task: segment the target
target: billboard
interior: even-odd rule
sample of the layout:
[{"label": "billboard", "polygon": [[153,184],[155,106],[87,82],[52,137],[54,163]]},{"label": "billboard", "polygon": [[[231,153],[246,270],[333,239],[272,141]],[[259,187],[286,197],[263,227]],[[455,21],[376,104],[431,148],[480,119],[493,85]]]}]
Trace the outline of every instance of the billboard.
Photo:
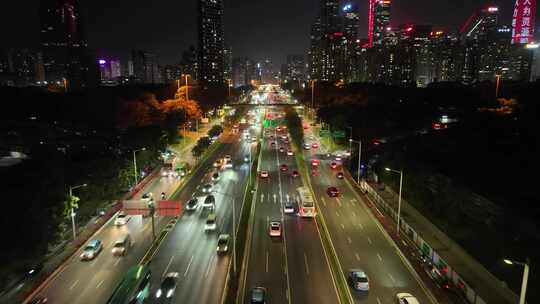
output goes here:
[{"label": "billboard", "polygon": [[536,0],[516,0],[512,20],[512,44],[525,44],[532,43],[534,40],[535,16],[536,12]]}]

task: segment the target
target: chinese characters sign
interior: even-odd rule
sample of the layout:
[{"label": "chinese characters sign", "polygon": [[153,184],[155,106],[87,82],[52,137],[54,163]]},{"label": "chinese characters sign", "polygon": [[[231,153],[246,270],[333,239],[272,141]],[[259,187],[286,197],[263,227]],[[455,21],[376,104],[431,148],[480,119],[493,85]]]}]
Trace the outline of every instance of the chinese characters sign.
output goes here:
[{"label": "chinese characters sign", "polygon": [[512,20],[512,44],[523,44],[532,43],[534,39],[534,32],[536,9],[536,0],[516,0]]}]

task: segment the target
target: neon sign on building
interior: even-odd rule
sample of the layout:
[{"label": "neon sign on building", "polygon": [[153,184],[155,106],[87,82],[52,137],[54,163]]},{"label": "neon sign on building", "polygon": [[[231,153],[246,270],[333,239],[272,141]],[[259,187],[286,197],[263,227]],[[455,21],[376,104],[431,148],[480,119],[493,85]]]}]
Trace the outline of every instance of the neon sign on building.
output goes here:
[{"label": "neon sign on building", "polygon": [[533,42],[534,38],[535,17],[536,11],[536,0],[516,0],[512,20],[512,44],[527,44]]}]

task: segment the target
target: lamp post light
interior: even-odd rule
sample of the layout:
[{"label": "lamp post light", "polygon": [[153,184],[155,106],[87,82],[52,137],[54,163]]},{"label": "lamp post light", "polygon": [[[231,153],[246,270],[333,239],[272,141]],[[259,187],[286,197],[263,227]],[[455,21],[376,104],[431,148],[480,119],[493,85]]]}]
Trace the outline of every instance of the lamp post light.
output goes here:
[{"label": "lamp post light", "polygon": [[530,267],[529,268],[530,260],[527,258],[525,262],[521,262],[513,260],[507,259],[502,260],[507,264],[510,265],[514,265],[514,264],[522,266],[524,266],[524,267],[521,290],[520,295],[519,304],[525,304],[526,295],[526,291],[528,282],[529,271]]},{"label": "lamp post light", "polygon": [[185,78],[186,94],[186,100],[189,100],[189,94],[188,77],[191,75],[189,74],[182,74],[181,76]]},{"label": "lamp post light", "polygon": [[357,181],[358,185],[360,184],[361,170],[361,157],[362,145],[361,140],[354,140],[351,138],[349,139],[351,155],[352,156],[352,142],[360,144],[359,145],[358,158],[358,164]]},{"label": "lamp post light", "polygon": [[133,160],[134,166],[135,182],[134,186],[135,188],[138,183],[138,174],[137,169],[136,156],[136,152],[143,151],[147,150],[146,149],[144,146],[143,148],[136,150],[133,151]]},{"label": "lamp post light", "polygon": [[396,227],[397,234],[399,237],[400,225],[400,220],[401,204],[402,192],[403,172],[402,170],[398,171],[399,170],[394,170],[390,168],[386,167],[385,170],[388,172],[400,173],[400,181],[399,194],[398,203],[397,222],[397,229]]},{"label": "lamp post light", "polygon": [[75,219],[76,213],[75,213],[72,201],[73,195],[73,190],[78,188],[85,187],[88,185],[86,184],[80,184],[82,185],[70,186],[69,187],[69,197],[71,206],[70,207],[71,211],[70,214],[72,222],[73,239],[75,240],[76,236],[76,228]]}]

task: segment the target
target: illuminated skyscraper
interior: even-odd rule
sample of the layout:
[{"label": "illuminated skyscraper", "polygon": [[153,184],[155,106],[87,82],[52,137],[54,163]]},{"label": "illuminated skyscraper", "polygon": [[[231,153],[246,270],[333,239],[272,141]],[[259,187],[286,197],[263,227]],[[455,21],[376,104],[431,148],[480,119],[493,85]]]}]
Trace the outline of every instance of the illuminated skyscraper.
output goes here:
[{"label": "illuminated skyscraper", "polygon": [[384,34],[386,29],[389,25],[390,19],[390,14],[391,0],[369,0],[368,28],[369,47],[373,47],[375,45],[382,45],[384,40]]},{"label": "illuminated skyscraper", "polygon": [[224,75],[225,68],[224,65],[224,48],[223,17],[223,4],[222,0],[199,0],[198,41],[199,81],[204,84],[225,84]]},{"label": "illuminated skyscraper", "polygon": [[75,0],[45,0],[40,2],[41,44],[46,81],[50,84],[66,85],[70,88],[84,87],[88,85],[88,78],[89,63],[87,51],[87,43],[85,38],[81,20],[79,13],[78,5]]},{"label": "illuminated skyscraper", "polygon": [[313,23],[311,29],[310,43],[309,58],[309,78],[313,80],[318,80],[322,79],[323,61],[323,44],[322,46],[323,39],[323,35],[321,22],[321,18],[317,17]]}]

